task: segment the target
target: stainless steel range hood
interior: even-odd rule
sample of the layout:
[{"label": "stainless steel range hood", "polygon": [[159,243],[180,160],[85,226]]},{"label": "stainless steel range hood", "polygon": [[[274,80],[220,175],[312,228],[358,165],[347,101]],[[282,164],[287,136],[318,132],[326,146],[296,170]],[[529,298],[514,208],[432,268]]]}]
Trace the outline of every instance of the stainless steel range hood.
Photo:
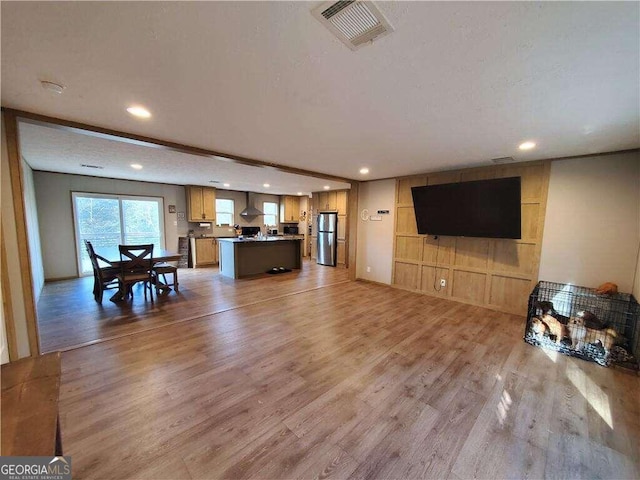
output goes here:
[{"label": "stainless steel range hood", "polygon": [[246,192],[246,207],[241,213],[240,211],[240,216],[245,217],[253,217],[265,215],[253,205],[253,202],[249,192]]}]

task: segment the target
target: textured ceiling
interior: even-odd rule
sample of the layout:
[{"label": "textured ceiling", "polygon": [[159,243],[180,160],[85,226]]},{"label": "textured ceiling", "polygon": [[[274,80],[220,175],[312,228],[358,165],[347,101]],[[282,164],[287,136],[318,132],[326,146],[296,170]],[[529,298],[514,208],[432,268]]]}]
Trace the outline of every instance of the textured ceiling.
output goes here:
[{"label": "textured ceiling", "polygon": [[[202,185],[234,190],[295,195],[299,192],[306,195],[314,191],[321,191],[327,185],[334,189],[349,189],[350,184],[281,172],[272,168],[260,168],[236,164],[228,161],[199,156],[93,136],[29,123],[19,122],[19,131],[22,156],[33,169],[85,175],[186,185]],[[130,164],[140,164],[144,169],[138,170],[131,168]],[[86,168],[82,164],[99,166],[103,169]],[[263,183],[268,183],[271,187],[265,188]],[[223,183],[230,183],[226,188]]]},{"label": "textured ceiling", "polygon": [[[640,147],[640,3],[634,2],[379,2],[396,32],[353,53],[309,14],[316,2],[2,2],[2,102],[5,106],[348,178],[359,178],[358,169],[368,165],[371,179],[488,163],[491,158],[508,156],[529,160]],[[129,117],[124,108],[137,102],[151,109],[153,117],[145,122]],[[42,78],[66,85],[63,95],[56,95],[39,87]],[[537,141],[539,147],[524,154],[516,146],[525,140]],[[176,171],[175,162],[191,161],[181,157],[166,161],[168,181]]]}]

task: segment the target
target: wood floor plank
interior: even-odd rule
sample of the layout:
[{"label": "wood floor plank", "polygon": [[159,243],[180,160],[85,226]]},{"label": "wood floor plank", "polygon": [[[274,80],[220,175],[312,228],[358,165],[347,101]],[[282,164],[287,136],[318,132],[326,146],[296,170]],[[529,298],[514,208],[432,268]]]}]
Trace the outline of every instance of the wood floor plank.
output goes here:
[{"label": "wood floor plank", "polygon": [[[524,318],[370,283],[342,281],[339,270],[311,266],[296,279],[241,281],[233,293],[233,283],[204,270],[183,276],[185,295],[166,298],[146,313],[139,297],[115,315],[111,305],[88,326],[95,305],[78,303],[89,318],[79,321],[80,337],[93,332],[129,332],[112,340],[64,352],[59,406],[65,452],[73,457],[74,479],[333,478],[632,478],[637,475],[640,431],[640,377],[544,351],[522,342]],[[74,328],[60,303],[73,304],[73,296],[83,289],[83,280],[44,286],[55,290],[46,300],[67,330]]]}]

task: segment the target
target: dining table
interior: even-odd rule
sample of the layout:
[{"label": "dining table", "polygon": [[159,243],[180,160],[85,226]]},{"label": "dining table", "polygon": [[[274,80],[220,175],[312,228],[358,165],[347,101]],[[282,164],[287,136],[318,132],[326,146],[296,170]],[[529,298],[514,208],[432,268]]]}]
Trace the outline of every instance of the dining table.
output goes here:
[{"label": "dining table", "polygon": [[[94,247],[96,254],[106,259],[110,263],[110,267],[120,268],[123,260],[121,260],[119,248],[118,246],[101,247]],[[166,262],[170,262],[179,261],[182,256],[180,253],[173,252],[169,250],[154,248],[153,255],[153,263],[156,264]],[[123,300],[123,294],[120,290],[112,296],[110,300],[116,302]],[[168,293],[172,288],[161,283],[157,287],[165,293]],[[128,261],[126,258],[124,261]]]},{"label": "dining table", "polygon": [[[120,267],[121,263],[120,253],[118,246],[108,247],[97,247],[94,245],[95,252],[102,257],[106,258],[113,267]],[[173,252],[169,250],[154,248],[153,255],[153,262],[157,263],[179,261],[182,256],[180,253]]]}]

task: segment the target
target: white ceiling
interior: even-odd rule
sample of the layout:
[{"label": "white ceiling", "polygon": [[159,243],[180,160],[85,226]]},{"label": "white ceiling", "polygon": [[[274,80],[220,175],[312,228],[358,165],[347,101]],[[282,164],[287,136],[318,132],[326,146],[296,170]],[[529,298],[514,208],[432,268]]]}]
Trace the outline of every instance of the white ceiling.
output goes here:
[{"label": "white ceiling", "polygon": [[[349,189],[351,184],[282,172],[270,167],[260,168],[238,164],[228,161],[173,151],[163,148],[142,145],[20,121],[19,131],[22,156],[33,169],[84,175],[185,185],[204,185],[222,189],[268,193],[280,195],[286,194],[295,195],[299,193],[306,195],[323,190],[325,185],[335,189]],[[143,170],[134,170],[130,164],[140,164]],[[103,169],[86,168],[83,164],[99,166]],[[265,183],[270,184],[268,188],[264,187]],[[224,183],[230,184],[225,188]]]},{"label": "white ceiling", "polygon": [[[396,32],[353,53],[309,14],[316,2],[2,2],[2,105],[89,124],[348,178],[362,178],[357,170],[368,165],[372,179],[488,163],[491,158],[511,156],[524,161],[640,147],[640,6],[639,2],[378,2]],[[171,178],[193,159],[178,156],[157,161]],[[129,117],[124,108],[139,103],[150,109],[154,117],[143,121]],[[39,81],[45,79],[67,86],[62,96],[41,89]],[[525,139],[537,142],[538,148],[523,154],[516,146]],[[250,173],[262,184],[263,168]],[[29,162],[41,161],[26,153]]]}]

